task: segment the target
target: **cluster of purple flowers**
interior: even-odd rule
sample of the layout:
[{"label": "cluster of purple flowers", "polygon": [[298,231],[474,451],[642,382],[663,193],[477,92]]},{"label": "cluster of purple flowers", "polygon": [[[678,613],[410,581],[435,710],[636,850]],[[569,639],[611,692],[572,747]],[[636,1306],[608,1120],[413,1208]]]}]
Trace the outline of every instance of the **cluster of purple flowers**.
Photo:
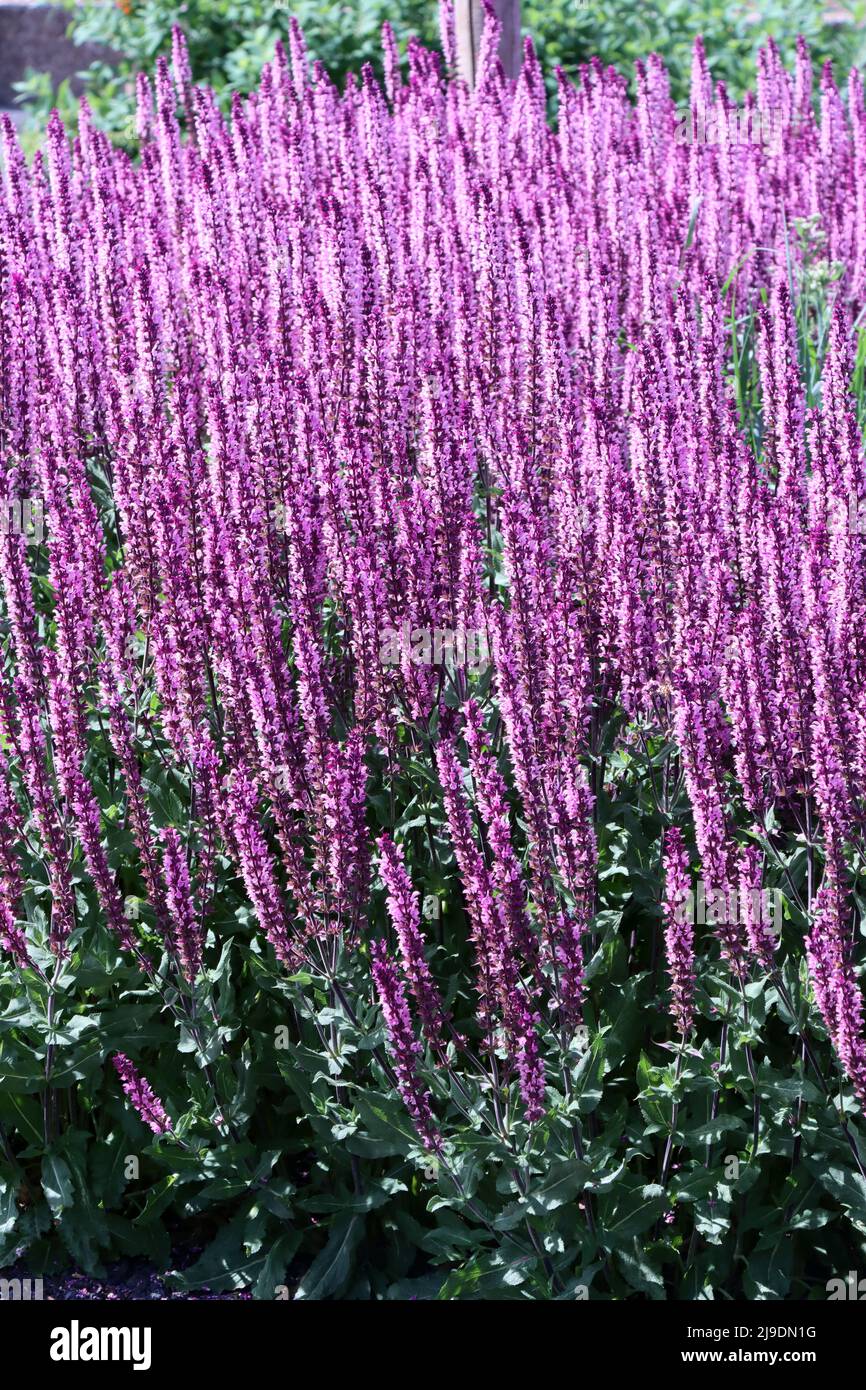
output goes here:
[{"label": "cluster of purple flowers", "polygon": [[171,1132],[171,1123],[160,1100],[153,1091],[150,1085],[137,1071],[130,1059],[123,1054],[119,1053],[113,1057],[113,1065],[120,1079],[123,1090],[132,1106],[138,1113],[144,1123],[157,1135]]},{"label": "cluster of purple flowers", "polygon": [[[725,892],[762,883],[763,864],[737,828],[777,812],[806,817],[825,874],[807,943],[817,1003],[851,1080],[866,1099],[866,1054],[850,924],[852,859],[862,841],[866,776],[866,557],[861,536],[838,522],[866,497],[866,472],[850,382],[850,325],[866,299],[866,108],[860,75],[851,73],[846,106],[827,70],[815,116],[806,46],[788,75],[771,43],[762,53],[754,110],[780,134],[773,142],[682,143],[664,66],[654,56],[638,67],[635,103],[622,77],[591,62],[574,85],[561,76],[557,129],[548,124],[544,80],[530,43],[517,82],[504,78],[488,18],[475,90],[445,78],[438,57],[410,42],[405,82],[388,35],[388,92],[368,68],[341,93],[308,57],[298,28],[227,120],[208,89],[191,86],[183,41],[138,86],[140,161],[110,146],[85,106],[72,142],[55,113],[31,168],[5,119],[0,204],[0,456],[8,495],[44,499],[46,544],[0,533],[0,580],[8,639],[0,672],[0,942],[19,965],[27,961],[16,844],[36,843],[51,891],[50,944],[61,954],[77,920],[72,864],[78,846],[103,916],[124,948],[137,946],[106,851],[104,814],[90,773],[107,748],[121,788],[144,894],[179,974],[190,987],[201,970],[220,857],[227,856],[265,935],[287,968],[310,959],[331,976],[339,951],[363,941],[378,863],[397,944],[371,957],[400,1088],[429,1146],[436,1142],[410,1002],[433,1055],[458,1045],[428,963],[417,892],[391,835],[373,845],[366,816],[370,768],[392,765],[408,739],[435,778],[471,933],[479,1029],[489,1056],[514,1074],[530,1121],[545,1111],[544,1029],[568,1042],[582,1018],[587,941],[598,906],[595,773],[606,722],[615,711],[676,741],[704,881]],[[827,259],[843,266],[827,334],[820,405],[808,405],[798,370],[790,229],[794,218],[820,218]],[[380,660],[383,634],[403,628],[487,633],[493,674]],[[728,370],[730,297],[753,308],[764,436],[759,457],[742,429]],[[190,789],[187,824],[159,831],[143,771],[158,752]],[[667,940],[677,1027],[693,1026],[694,940],[672,920]],[[720,925],[718,949],[737,976],[774,958],[759,925]],[[697,120],[728,109],[696,45],[690,103]],[[122,1058],[124,1086],[153,1129],[165,1116]],[[688,888],[685,840],[668,838],[669,894]]]}]

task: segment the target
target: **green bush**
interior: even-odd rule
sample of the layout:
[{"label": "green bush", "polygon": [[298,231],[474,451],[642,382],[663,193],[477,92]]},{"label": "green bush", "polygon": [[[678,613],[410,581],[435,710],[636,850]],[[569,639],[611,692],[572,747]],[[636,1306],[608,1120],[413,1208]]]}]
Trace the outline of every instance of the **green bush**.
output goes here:
[{"label": "green bush", "polygon": [[[323,0],[292,0],[290,5],[263,0],[127,0],[128,10],[113,4],[61,0],[75,14],[69,30],[76,43],[103,43],[124,56],[118,65],[93,64],[84,76],[88,96],[101,124],[121,143],[134,143],[134,77],[139,70],[151,70],[158,55],[171,53],[171,27],[179,24],[187,39],[194,80],[212,85],[226,106],[234,92],[248,93],[256,84],[263,64],[272,57],[275,41],[288,38],[291,14],[301,23],[312,55],[322,61],[336,81],[370,61],[380,69],[382,24],[388,19],[402,43],[413,33],[432,44],[438,33],[436,6],[428,0],[401,0],[398,14],[386,0],[356,0],[355,4],[327,3]],[[65,120],[75,116],[75,103],[67,84],[56,94],[44,74],[32,74],[19,87],[36,120],[44,120],[57,97]]]},{"label": "green bush", "polygon": [[792,60],[798,33],[808,40],[816,67],[829,60],[845,69],[862,61],[866,50],[859,26],[866,16],[866,4],[846,6],[847,21],[836,24],[827,22],[826,11],[811,0],[754,0],[750,3],[715,3],[710,0],[614,0],[610,3],[575,4],[575,0],[527,0],[522,9],[524,28],[534,36],[545,70],[559,65],[571,73],[596,54],[603,62],[630,72],[632,63],[655,51],[662,56],[671,77],[674,96],[681,99],[688,93],[692,46],[697,35],[702,36],[713,76],[725,82],[730,92],[739,98],[754,83],[756,53],[769,35],[777,42],[787,63]]},{"label": "green bush", "polygon": [[[172,25],[179,24],[187,37],[194,80],[212,85],[226,105],[234,92],[250,91],[276,40],[287,38],[291,13],[301,22],[311,54],[322,61],[337,82],[367,62],[380,69],[380,27],[388,19],[403,47],[413,33],[432,46],[438,43],[437,0],[402,0],[398,6],[379,0],[358,0],[353,4],[328,3],[324,0],[292,0],[280,5],[268,0],[124,0],[124,5],[83,0],[61,0],[74,14],[69,31],[77,43],[101,42],[124,56],[115,68],[106,63],[93,64],[84,75],[88,97],[100,123],[121,144],[134,145],[134,74],[151,67],[159,54],[170,54]],[[557,64],[571,74],[594,55],[631,73],[633,62],[655,50],[664,57],[678,99],[688,91],[692,43],[702,34],[713,73],[737,97],[754,81],[756,49],[771,34],[790,61],[798,33],[809,41],[816,67],[831,59],[842,69],[863,61],[866,43],[861,26],[866,18],[865,0],[847,6],[843,22],[829,23],[825,11],[810,0],[760,0],[736,4],[686,0],[609,0],[582,5],[573,0],[524,0],[522,15],[525,32],[532,35],[552,86]],[[31,73],[18,87],[37,125],[56,104],[67,121],[74,121],[76,104],[67,82],[55,91],[47,74]]]}]

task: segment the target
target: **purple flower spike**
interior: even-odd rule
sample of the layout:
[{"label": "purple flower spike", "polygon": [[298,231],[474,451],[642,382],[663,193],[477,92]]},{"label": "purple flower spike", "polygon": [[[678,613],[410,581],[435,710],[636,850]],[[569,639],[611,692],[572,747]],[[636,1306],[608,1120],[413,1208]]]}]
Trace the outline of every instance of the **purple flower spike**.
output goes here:
[{"label": "purple flower spike", "polygon": [[117,1053],[112,1060],[126,1096],[143,1121],[155,1134],[159,1135],[172,1132],[172,1126],[163,1106],[146,1080],[138,1073],[130,1060],[125,1054]]}]

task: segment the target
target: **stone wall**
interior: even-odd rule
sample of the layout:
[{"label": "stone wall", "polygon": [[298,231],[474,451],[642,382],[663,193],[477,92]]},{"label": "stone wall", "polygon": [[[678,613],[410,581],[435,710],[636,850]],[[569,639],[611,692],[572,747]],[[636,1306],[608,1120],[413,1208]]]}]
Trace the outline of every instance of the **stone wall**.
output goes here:
[{"label": "stone wall", "polygon": [[[87,67],[92,62],[110,56],[110,50],[94,45],[77,46],[65,36],[71,17],[68,11],[49,4],[11,3],[0,0],[0,107],[11,107],[16,99],[12,84],[23,77],[28,68],[50,72],[56,83]],[[80,86],[73,81],[73,88]]]}]

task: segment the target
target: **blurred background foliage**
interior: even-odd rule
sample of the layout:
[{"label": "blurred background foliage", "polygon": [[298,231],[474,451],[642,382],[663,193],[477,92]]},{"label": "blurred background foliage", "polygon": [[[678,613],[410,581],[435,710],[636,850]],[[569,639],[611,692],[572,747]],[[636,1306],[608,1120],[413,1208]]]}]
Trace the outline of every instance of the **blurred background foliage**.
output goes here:
[{"label": "blurred background foliage", "polygon": [[[321,60],[337,82],[367,61],[380,68],[380,26],[388,19],[403,48],[412,33],[431,46],[438,46],[438,8],[436,0],[357,0],[350,5],[324,0],[60,0],[70,11],[70,35],[78,42],[102,42],[121,56],[116,64],[95,63],[82,76],[99,124],[119,143],[134,146],[134,80],[137,70],[151,70],[158,54],[170,54],[171,26],[179,24],[187,36],[195,79],[212,85],[226,106],[234,93],[251,90],[277,39],[286,38],[292,13],[301,21],[312,56]],[[552,85],[557,64],[572,75],[593,55],[630,73],[634,60],[656,50],[664,59],[671,74],[674,95],[680,100],[688,90],[692,42],[702,34],[714,76],[725,81],[735,98],[754,83],[756,51],[771,34],[790,62],[798,33],[808,39],[817,68],[830,59],[840,81],[849,67],[866,61],[866,2],[826,5],[809,0],[750,0],[750,4],[699,0],[523,0],[522,17],[525,32],[532,34]],[[30,72],[18,87],[32,130],[41,126],[53,105],[74,126],[77,103],[67,82],[55,90],[47,74]]]}]

